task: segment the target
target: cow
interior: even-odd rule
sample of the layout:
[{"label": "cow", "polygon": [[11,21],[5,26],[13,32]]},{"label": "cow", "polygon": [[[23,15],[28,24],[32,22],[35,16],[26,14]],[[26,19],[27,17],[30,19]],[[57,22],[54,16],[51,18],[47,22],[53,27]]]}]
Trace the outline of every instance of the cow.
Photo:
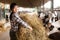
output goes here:
[{"label": "cow", "polygon": [[55,10],[52,14],[52,12],[49,13],[49,23],[52,23],[57,21],[58,19],[57,12]]},{"label": "cow", "polygon": [[44,27],[46,27],[49,21],[49,15],[48,15],[44,12],[38,12],[39,16],[38,16],[43,22]]},{"label": "cow", "polygon": [[49,27],[50,30],[47,34],[49,38],[53,39],[54,40],[60,40],[60,20],[57,21],[51,24],[50,29]]}]

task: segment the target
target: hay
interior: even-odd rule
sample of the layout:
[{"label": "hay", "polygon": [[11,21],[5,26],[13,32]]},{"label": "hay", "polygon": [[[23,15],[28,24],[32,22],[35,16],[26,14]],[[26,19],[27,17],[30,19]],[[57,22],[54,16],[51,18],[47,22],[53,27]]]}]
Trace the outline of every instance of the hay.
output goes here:
[{"label": "hay", "polygon": [[5,19],[1,19],[3,20],[0,20],[0,32],[3,32],[8,30],[9,28],[10,30],[11,25],[10,27],[10,22],[7,22],[7,24]]},{"label": "hay", "polygon": [[2,25],[7,22],[6,21],[5,19],[1,19],[0,21],[0,25]]},{"label": "hay", "polygon": [[30,15],[26,13],[26,14],[21,13],[20,16],[23,20],[27,22],[33,29],[33,31],[28,30],[30,29],[24,28],[21,24],[19,27],[19,31],[18,29],[17,36],[18,40],[49,40],[46,34],[45,28],[43,27],[42,22],[37,16],[38,15],[33,14],[35,15]]},{"label": "hay", "polygon": [[5,19],[1,19],[0,22],[0,32],[3,31],[3,25],[5,24],[6,20]]}]

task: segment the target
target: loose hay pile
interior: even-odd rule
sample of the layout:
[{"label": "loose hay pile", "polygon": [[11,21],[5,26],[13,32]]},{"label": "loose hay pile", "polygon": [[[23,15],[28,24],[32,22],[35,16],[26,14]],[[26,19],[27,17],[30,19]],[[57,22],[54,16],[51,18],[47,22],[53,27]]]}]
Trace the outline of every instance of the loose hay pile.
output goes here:
[{"label": "loose hay pile", "polygon": [[17,32],[17,36],[18,40],[49,40],[46,35],[46,33],[45,29],[42,24],[41,20],[38,18],[36,14],[32,15],[26,14],[28,13],[25,14],[21,13],[20,16],[23,20],[27,22],[33,29],[32,33],[29,29],[25,28],[21,25],[19,27],[19,31]]},{"label": "loose hay pile", "polygon": [[6,20],[5,19],[1,19],[0,22],[0,31],[3,31],[3,27],[4,29],[3,25],[5,24]]},{"label": "loose hay pile", "polygon": [[5,19],[1,19],[3,20],[0,20],[0,32],[3,32],[9,29],[10,29],[11,25],[10,26],[10,22],[7,22],[7,24]]}]

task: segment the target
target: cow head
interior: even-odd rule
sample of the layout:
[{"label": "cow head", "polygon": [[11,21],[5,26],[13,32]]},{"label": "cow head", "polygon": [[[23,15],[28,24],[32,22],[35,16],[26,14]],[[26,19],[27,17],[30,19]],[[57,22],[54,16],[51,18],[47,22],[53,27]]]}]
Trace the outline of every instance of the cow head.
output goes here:
[{"label": "cow head", "polygon": [[57,21],[51,24],[50,29],[50,31],[48,33],[49,38],[53,39],[54,40],[60,40],[60,20],[58,21]]}]

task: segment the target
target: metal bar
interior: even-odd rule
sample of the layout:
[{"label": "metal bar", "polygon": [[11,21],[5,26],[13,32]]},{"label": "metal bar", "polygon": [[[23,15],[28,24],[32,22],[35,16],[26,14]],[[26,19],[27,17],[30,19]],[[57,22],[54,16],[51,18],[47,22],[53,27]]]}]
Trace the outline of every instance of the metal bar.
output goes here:
[{"label": "metal bar", "polygon": [[44,0],[43,1],[43,13],[45,8],[44,7]]},{"label": "metal bar", "polygon": [[53,13],[54,6],[54,2],[53,1],[55,0],[51,0],[51,12]]}]

